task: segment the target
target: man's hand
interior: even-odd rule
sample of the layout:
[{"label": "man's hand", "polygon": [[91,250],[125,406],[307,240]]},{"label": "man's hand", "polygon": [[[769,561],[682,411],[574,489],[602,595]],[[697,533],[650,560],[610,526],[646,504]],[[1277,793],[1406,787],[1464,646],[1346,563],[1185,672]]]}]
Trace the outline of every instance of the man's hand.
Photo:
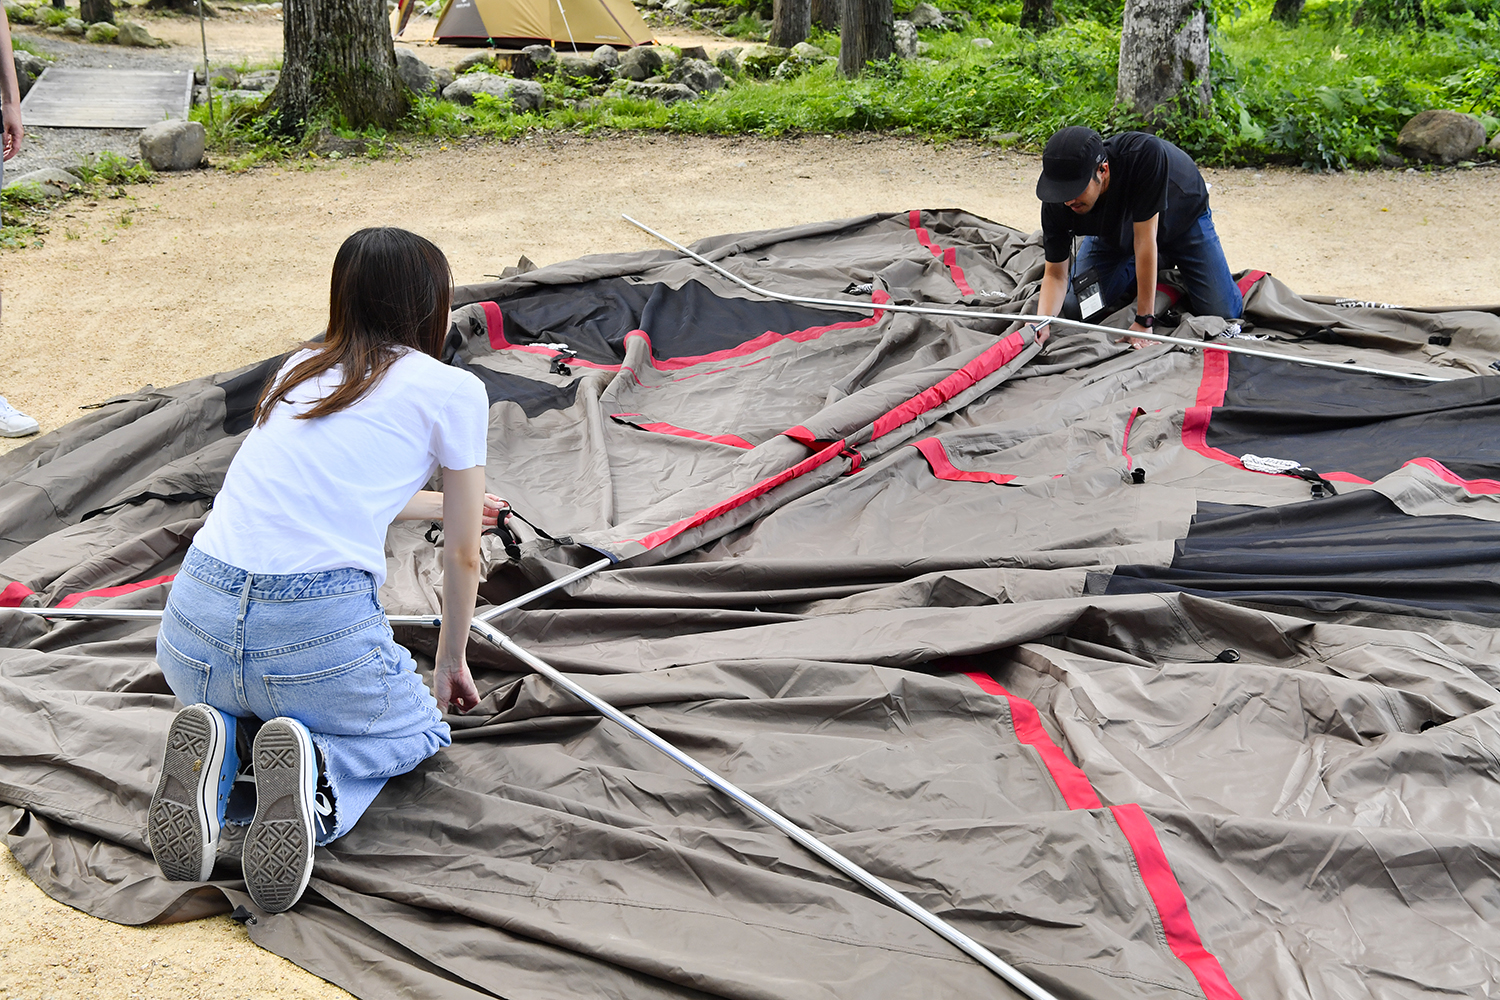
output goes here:
[{"label": "man's hand", "polygon": [[1039,323],[1028,323],[1024,326],[1031,328],[1034,334],[1035,342],[1040,345],[1044,345],[1050,335],[1050,321]]},{"label": "man's hand", "polygon": [[433,686],[440,711],[447,713],[451,709],[459,713],[465,713],[476,707],[479,701],[479,695],[466,661],[461,659],[456,664],[439,662],[435,668]]},{"label": "man's hand", "polygon": [[[1149,347],[1156,346],[1158,342],[1151,340],[1135,337],[1130,337],[1126,340],[1133,349],[1141,349]],[[1152,332],[1138,323],[1133,323],[1129,329],[1131,333],[1144,332]]]}]

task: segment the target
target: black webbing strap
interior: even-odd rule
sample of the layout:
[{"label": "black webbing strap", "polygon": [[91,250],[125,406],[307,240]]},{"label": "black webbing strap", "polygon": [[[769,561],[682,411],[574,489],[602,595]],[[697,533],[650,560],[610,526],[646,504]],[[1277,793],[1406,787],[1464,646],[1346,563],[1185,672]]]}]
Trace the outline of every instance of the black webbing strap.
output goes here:
[{"label": "black webbing strap", "polygon": [[1278,474],[1302,479],[1310,484],[1313,499],[1320,499],[1326,496],[1337,496],[1338,492],[1332,483],[1311,468],[1300,466]]},{"label": "black webbing strap", "polygon": [[[507,556],[513,560],[519,560],[521,553],[521,538],[510,523],[510,518],[514,517],[526,524],[540,537],[560,545],[569,545],[574,543],[570,535],[554,536],[539,527],[523,515],[509,506],[501,511],[497,524],[481,533],[495,535],[500,538]],[[428,542],[435,543],[442,530],[442,522],[432,522],[425,536]]]}]

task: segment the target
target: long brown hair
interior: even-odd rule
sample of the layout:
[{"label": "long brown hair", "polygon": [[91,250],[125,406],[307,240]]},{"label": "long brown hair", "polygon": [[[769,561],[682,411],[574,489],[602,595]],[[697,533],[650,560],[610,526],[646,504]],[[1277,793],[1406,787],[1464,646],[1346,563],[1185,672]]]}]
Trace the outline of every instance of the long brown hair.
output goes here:
[{"label": "long brown hair", "polygon": [[343,379],[337,389],[297,417],[309,419],[335,413],[361,400],[372,391],[406,346],[439,358],[447,333],[452,290],[451,269],[442,251],[427,239],[396,227],[363,228],[349,237],[338,250],[332,269],[329,320],[323,344],[308,344],[316,352],[293,367],[282,379],[269,380],[255,410],[255,423],[264,424],[275,404],[285,401],[296,387],[339,366]]}]

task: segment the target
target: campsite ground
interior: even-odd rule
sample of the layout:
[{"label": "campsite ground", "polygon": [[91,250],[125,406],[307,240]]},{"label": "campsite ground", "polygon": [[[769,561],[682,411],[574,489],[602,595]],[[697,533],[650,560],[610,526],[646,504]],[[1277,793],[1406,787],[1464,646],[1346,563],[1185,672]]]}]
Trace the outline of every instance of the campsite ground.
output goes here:
[{"label": "campsite ground", "polygon": [[[354,229],[371,224],[403,225],[432,236],[449,254],[459,283],[480,280],[522,256],[544,265],[588,253],[655,248],[653,241],[618,218],[625,211],[675,236],[687,238],[910,207],[959,207],[1028,230],[1036,226],[1036,157],[962,144],[943,147],[897,138],[722,139],[637,135],[589,138],[555,135],[507,143],[431,144],[383,160],[271,166],[236,175],[207,171],[164,177],[114,200],[70,201],[55,215],[44,247],[0,254],[5,303],[0,391],[51,430],[78,416],[78,407],[148,384],[166,385],[260,360],[317,331],[325,307],[328,269],[337,244]],[[1493,170],[1325,175],[1269,169],[1209,171],[1217,224],[1233,266],[1268,269],[1301,291],[1428,305],[1495,302],[1500,284],[1500,174]],[[227,916],[185,925],[127,929],[85,916],[46,898],[0,847],[0,998],[334,996],[345,994],[251,944]],[[215,50],[252,63],[274,59],[281,26],[269,16],[235,15],[209,27]],[[182,47],[196,42],[196,24],[152,21],[151,30]],[[433,62],[456,59],[456,50],[423,48]]]}]

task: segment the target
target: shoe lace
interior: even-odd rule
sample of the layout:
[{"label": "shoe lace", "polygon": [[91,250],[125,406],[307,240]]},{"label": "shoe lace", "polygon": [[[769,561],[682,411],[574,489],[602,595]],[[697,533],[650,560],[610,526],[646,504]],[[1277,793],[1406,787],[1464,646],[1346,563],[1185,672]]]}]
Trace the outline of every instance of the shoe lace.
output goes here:
[{"label": "shoe lace", "polygon": [[0,419],[23,416],[15,407],[8,403],[5,397],[0,396]]}]

